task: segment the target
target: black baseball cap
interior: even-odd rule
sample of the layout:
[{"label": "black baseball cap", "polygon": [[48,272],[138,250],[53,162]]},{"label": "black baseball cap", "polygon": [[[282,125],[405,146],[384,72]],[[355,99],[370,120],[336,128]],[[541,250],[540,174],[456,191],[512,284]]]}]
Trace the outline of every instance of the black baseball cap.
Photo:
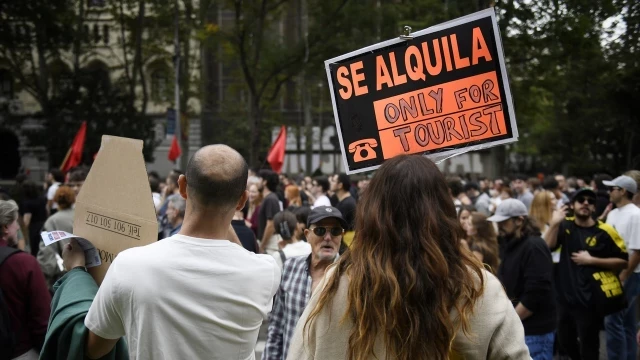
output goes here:
[{"label": "black baseball cap", "polygon": [[310,227],[311,224],[314,224],[326,218],[336,218],[340,223],[343,229],[348,229],[348,224],[344,219],[341,213],[337,208],[330,206],[318,206],[313,208],[309,214],[307,220],[307,227]]},{"label": "black baseball cap", "polygon": [[574,192],[571,197],[571,201],[572,203],[576,200],[578,196],[584,195],[589,196],[595,199],[597,198],[597,196],[595,192],[589,188],[583,188]]}]

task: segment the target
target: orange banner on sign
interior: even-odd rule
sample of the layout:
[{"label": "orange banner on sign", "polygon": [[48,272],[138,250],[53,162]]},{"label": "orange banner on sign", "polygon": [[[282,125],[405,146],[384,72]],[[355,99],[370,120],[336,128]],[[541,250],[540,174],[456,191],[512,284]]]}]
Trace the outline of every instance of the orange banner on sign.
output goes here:
[{"label": "orange banner on sign", "polygon": [[470,109],[490,104],[500,103],[501,99],[496,72],[494,71],[458,80],[376,101],[373,103],[378,130],[382,130],[428,119],[441,117],[445,115]]},{"label": "orange banner on sign", "polygon": [[418,153],[444,148],[508,134],[502,104],[496,103],[427,120],[414,122],[406,125],[380,131],[380,140],[384,159],[388,159],[396,155]]}]

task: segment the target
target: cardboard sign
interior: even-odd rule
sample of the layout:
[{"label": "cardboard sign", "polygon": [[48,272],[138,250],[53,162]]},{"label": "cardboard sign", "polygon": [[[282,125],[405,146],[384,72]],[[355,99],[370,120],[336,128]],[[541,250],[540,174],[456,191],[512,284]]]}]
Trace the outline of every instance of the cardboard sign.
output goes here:
[{"label": "cardboard sign", "polygon": [[489,9],[414,33],[408,39],[398,38],[367,47],[326,61],[325,63],[344,164],[348,174],[377,169],[385,160],[400,154],[422,153],[431,157],[451,156],[469,151],[517,141],[518,134],[499,32],[494,10]]},{"label": "cardboard sign", "polygon": [[88,240],[97,248],[102,264],[88,270],[96,281],[100,285],[111,263],[120,252],[129,248],[146,245],[157,241],[158,226],[144,159],[142,154],[143,142],[139,140],[108,136],[103,136],[100,150],[76,200],[74,222],[74,234]]}]

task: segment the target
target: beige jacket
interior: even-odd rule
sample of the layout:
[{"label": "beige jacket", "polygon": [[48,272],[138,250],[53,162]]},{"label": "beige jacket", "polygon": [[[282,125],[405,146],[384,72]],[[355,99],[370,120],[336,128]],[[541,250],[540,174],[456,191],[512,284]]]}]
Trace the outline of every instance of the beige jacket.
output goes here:
[{"label": "beige jacket", "polygon": [[[460,329],[453,342],[450,359],[508,359],[513,360],[530,359],[529,352],[524,340],[524,330],[521,322],[498,279],[490,273],[483,270],[485,277],[485,288],[482,296],[476,304],[470,322],[471,335],[467,338]],[[323,360],[331,360],[346,359],[349,335],[353,324],[348,318],[342,325],[340,322],[346,310],[346,305],[348,286],[348,277],[342,276],[336,295],[330,306],[323,309],[311,326],[303,342],[303,328],[310,313],[318,302],[320,291],[315,291],[297,325],[288,353],[287,360],[302,360],[306,359]],[[378,359],[387,359],[382,336],[376,343],[374,351]],[[317,288],[320,289],[325,285],[325,279]],[[331,276],[332,271],[329,271],[326,276]],[[424,341],[429,341],[426,336]]]}]

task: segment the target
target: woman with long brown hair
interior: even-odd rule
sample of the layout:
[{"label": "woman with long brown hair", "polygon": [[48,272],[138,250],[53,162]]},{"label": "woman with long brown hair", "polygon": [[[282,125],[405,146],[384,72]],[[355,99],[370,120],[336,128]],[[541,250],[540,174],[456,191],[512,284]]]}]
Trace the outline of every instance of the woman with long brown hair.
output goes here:
[{"label": "woman with long brown hair", "polygon": [[495,275],[497,272],[499,264],[499,247],[497,239],[497,235],[492,223],[486,220],[488,217],[484,214],[477,212],[472,212],[466,229],[469,248],[476,257],[483,263],[489,266],[489,270]]},{"label": "woman with long brown hair", "polygon": [[382,165],[363,194],[357,206],[355,237],[351,247],[327,273],[311,299],[298,324],[287,359],[335,360],[394,359],[406,360],[425,359],[530,359],[521,322],[498,280],[482,268],[481,264],[467,251],[462,249],[463,230],[457,219],[455,207],[448,193],[445,178],[432,161],[420,156],[397,156]]}]

